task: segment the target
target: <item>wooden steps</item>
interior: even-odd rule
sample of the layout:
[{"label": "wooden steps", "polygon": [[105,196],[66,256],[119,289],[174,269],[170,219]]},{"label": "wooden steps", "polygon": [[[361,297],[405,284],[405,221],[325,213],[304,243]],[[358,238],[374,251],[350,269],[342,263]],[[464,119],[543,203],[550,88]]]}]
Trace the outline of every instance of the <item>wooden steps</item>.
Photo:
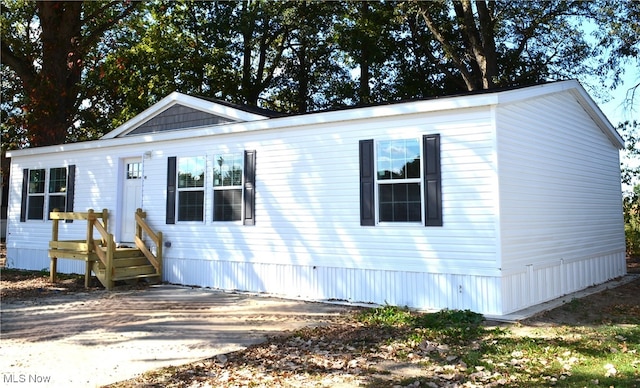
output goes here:
[{"label": "wooden steps", "polygon": [[[134,282],[143,279],[149,282],[160,282],[162,277],[162,259],[163,237],[162,232],[152,230],[146,222],[146,213],[139,209],[135,212],[136,231],[133,244],[136,248],[126,247],[116,247],[114,235],[108,232],[107,222],[109,218],[107,208],[97,214],[92,208],[87,212],[60,212],[56,209],[48,215],[52,221],[52,237],[49,243],[50,271],[50,282],[56,283],[57,260],[61,258],[85,261],[85,287],[89,287],[89,282],[92,271],[107,290],[111,290],[118,281]],[[82,240],[59,240],[59,223],[63,220],[87,220],[87,231],[86,238]],[[94,239],[94,229],[99,232],[99,239]]]},{"label": "wooden steps", "polygon": [[[144,255],[140,249],[136,248],[116,248],[113,254],[113,266],[111,279],[107,280],[106,269],[102,261],[97,260],[92,263],[92,271],[104,286],[109,290],[113,287],[115,282],[122,281],[140,280],[143,279],[151,283],[157,283],[161,281],[161,274],[158,273],[155,268]],[[102,248],[105,252],[107,248]]]}]

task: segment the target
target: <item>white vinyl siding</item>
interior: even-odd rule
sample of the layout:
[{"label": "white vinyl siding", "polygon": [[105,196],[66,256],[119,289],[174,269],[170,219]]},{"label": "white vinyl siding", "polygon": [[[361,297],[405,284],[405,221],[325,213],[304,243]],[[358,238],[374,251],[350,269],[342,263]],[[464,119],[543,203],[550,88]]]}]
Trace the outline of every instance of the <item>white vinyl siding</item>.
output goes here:
[{"label": "white vinyl siding", "polygon": [[[498,110],[498,146],[500,181],[502,246],[503,268],[507,270],[533,264],[542,264],[618,251],[625,246],[622,232],[621,196],[618,151],[574,99],[553,95],[523,103],[501,106]],[[537,120],[522,120],[525,114]]]},{"label": "white vinyl siding", "polygon": [[[164,252],[167,257],[204,260],[224,260],[272,263],[290,263],[390,270],[400,268],[421,271],[497,274],[493,206],[492,128],[490,115],[485,108],[462,111],[358,121],[339,126],[331,124],[192,139],[154,143],[152,156],[144,159],[143,207],[152,226],[163,232],[172,246]],[[362,135],[363,127],[374,137],[403,138],[439,132],[442,136],[441,153],[444,227],[435,230],[416,224],[382,226],[374,231],[362,229],[359,224],[358,167],[358,142]],[[258,156],[256,166],[256,226],[248,229],[236,224],[206,222],[196,229],[189,224],[166,225],[164,221],[167,165],[167,156],[183,157],[197,154],[207,155],[206,172],[212,174],[215,149],[255,149]],[[93,183],[78,186],[76,193],[76,210],[117,208],[117,188],[119,184],[115,169],[109,168],[121,157],[143,154],[146,148],[118,147],[103,153],[87,151],[68,152],[66,157],[79,161],[77,181]],[[205,204],[205,220],[213,220],[213,205]],[[42,231],[45,241],[49,238],[50,230],[46,225]],[[172,278],[171,271],[168,267],[165,277]],[[13,174],[12,179],[21,180]]]},{"label": "white vinyl siding", "polygon": [[[498,98],[489,94],[313,114],[146,135],[150,142],[139,136],[116,137],[118,131],[101,141],[65,145],[64,151],[56,147],[17,152],[12,158],[7,250],[9,266],[34,269],[48,268],[47,246],[51,235],[51,222],[19,222],[23,169],[60,167],[62,162],[76,165],[75,211],[110,209],[109,230],[118,236],[121,188],[125,173],[124,160],[133,157],[142,158],[142,207],[152,228],[163,232],[165,243],[163,280],[181,284],[275,294],[286,297],[402,305],[424,309],[461,308],[498,316],[624,273],[624,253],[618,157],[611,132],[606,137],[575,98],[572,92],[553,85],[500,93]],[[395,140],[420,137],[439,133],[442,200],[442,226],[429,227],[413,222],[381,223],[373,227],[360,226],[359,141],[363,139]],[[239,150],[255,150],[255,225],[246,226],[241,222],[214,222],[213,184],[216,155],[235,153]],[[168,158],[205,157],[203,221],[166,224]],[[84,222],[60,224],[61,239],[83,239],[87,230]],[[83,263],[60,259],[59,269],[83,273]],[[558,94],[543,92],[549,88]]]},{"label": "white vinyl siding", "polygon": [[[625,246],[621,207],[621,193],[618,151],[575,100],[561,95],[552,95],[522,103],[500,106],[497,115],[500,188],[500,218],[502,267],[504,271],[503,312],[511,312],[567,294],[622,275],[626,272],[624,262]],[[528,116],[536,120],[522,120]]]}]

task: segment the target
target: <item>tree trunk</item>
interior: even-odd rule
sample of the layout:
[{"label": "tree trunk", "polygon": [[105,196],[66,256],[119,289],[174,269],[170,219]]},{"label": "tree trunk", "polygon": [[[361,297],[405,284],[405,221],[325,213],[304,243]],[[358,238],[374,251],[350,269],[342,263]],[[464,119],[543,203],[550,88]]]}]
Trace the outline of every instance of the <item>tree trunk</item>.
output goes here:
[{"label": "tree trunk", "polygon": [[42,57],[42,68],[34,77],[23,79],[24,90],[28,99],[29,111],[26,115],[30,146],[40,146],[64,143],[73,120],[78,97],[82,66],[82,55],[78,50],[81,37],[81,26],[82,2],[37,2],[37,9],[41,25]]},{"label": "tree trunk", "polygon": [[82,99],[82,87],[81,83],[84,58],[106,31],[136,8],[138,3],[134,2],[123,7],[117,16],[100,18],[103,13],[123,4],[116,1],[102,3],[98,6],[94,6],[96,12],[89,15],[86,4],[80,1],[39,1],[34,3],[33,10],[28,16],[27,23],[33,23],[35,19],[39,25],[39,36],[34,37],[35,45],[30,40],[25,43],[15,38],[2,40],[2,63],[12,69],[20,80],[24,97],[21,101],[23,112],[22,118],[17,126],[27,134],[20,141],[22,146],[33,147],[65,143],[76,118],[78,107]]},{"label": "tree trunk", "polygon": [[495,5],[495,1],[478,0],[474,2],[477,12],[477,21],[474,14],[473,5],[470,0],[452,0],[453,8],[456,17],[454,21],[458,26],[462,36],[462,51],[456,49],[447,37],[446,31],[443,30],[443,26],[438,24],[430,13],[434,10],[429,3],[418,2],[420,14],[423,18],[429,30],[442,47],[445,54],[459,72],[466,86],[469,91],[494,88],[497,75],[497,58],[493,15]]}]

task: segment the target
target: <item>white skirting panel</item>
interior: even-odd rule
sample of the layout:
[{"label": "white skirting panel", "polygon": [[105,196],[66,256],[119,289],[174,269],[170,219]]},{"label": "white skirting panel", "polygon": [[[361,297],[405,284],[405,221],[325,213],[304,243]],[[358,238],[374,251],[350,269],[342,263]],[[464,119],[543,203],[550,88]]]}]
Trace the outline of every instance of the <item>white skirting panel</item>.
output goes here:
[{"label": "white skirting panel", "polygon": [[614,253],[579,260],[562,260],[552,265],[544,266],[538,266],[530,265],[524,271],[503,276],[503,292],[504,308],[501,314],[507,314],[557,298],[607,281],[626,274],[626,266],[625,251]]},{"label": "white skirting panel", "polygon": [[[50,260],[48,256],[48,251],[44,249],[12,248],[7,247],[7,267],[11,268],[29,270],[42,270],[49,271],[50,265]],[[71,274],[71,273],[80,274],[85,274],[85,262],[81,260],[77,260],[60,258],[57,262],[57,272]]]},{"label": "white skirting panel", "polygon": [[467,309],[480,313],[494,315],[499,314],[501,302],[500,289],[500,281],[499,277],[443,274],[380,270],[353,269],[277,264],[164,258],[164,280],[171,283],[249,292],[264,293],[276,296],[318,301],[338,301],[382,305],[387,304],[424,310],[445,309]]}]

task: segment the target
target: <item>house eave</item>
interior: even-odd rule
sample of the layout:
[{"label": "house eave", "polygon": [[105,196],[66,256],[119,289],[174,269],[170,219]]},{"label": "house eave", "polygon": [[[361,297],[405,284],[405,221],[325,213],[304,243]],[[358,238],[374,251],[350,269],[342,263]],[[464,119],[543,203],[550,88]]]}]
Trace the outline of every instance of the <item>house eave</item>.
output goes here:
[{"label": "house eave", "polygon": [[[148,110],[98,140],[76,143],[25,149],[7,152],[7,156],[35,155],[86,149],[105,148],[123,145],[150,144],[155,142],[239,133],[268,130],[278,130],[329,124],[347,121],[368,120],[404,115],[419,114],[485,107],[525,100],[554,93],[570,92],[614,145],[620,149],[624,149],[624,142],[606,117],[589,96],[579,82],[570,80],[492,93],[423,100],[342,110],[272,118],[256,115],[243,117],[253,119],[238,122],[158,133],[153,133],[124,137],[117,137],[138,125],[177,101],[199,109],[212,104],[208,101],[174,92]],[[236,109],[228,108],[237,113]],[[218,111],[214,114],[224,114]]]},{"label": "house eave", "polygon": [[[232,123],[179,130],[120,137],[106,135],[97,140],[8,151],[6,156],[36,155],[70,151],[105,148],[126,145],[145,144],[189,138],[193,138],[268,130],[279,130],[337,123],[347,121],[370,120],[403,115],[438,112],[494,105],[497,101],[496,97],[491,94],[410,102],[388,105],[367,107],[347,110],[312,113],[301,115]],[[149,120],[150,116],[145,116],[141,121]],[[121,133],[125,132],[122,128],[127,123],[120,127]],[[168,100],[165,104],[170,104],[173,100]]]}]

